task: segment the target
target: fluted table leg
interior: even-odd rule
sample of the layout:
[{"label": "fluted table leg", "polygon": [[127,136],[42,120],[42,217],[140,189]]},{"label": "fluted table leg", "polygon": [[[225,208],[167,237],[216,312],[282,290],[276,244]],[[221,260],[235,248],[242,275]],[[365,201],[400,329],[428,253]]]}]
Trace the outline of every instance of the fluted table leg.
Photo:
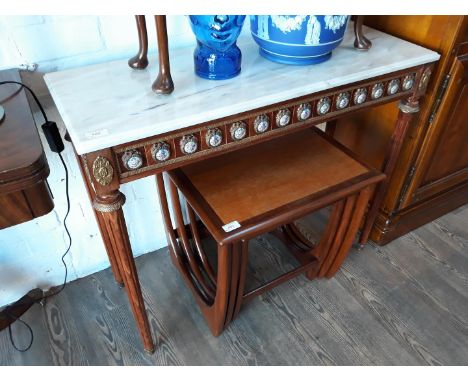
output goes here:
[{"label": "fluted table leg", "polygon": [[412,120],[414,115],[419,111],[419,104],[417,99],[410,98],[399,103],[399,112],[398,117],[391,139],[384,162],[383,169],[384,174],[387,176],[385,180],[379,183],[376,188],[361,234],[359,242],[362,246],[366,244],[378,213],[380,207],[386,194],[389,182],[394,170],[403,145],[404,138]]}]

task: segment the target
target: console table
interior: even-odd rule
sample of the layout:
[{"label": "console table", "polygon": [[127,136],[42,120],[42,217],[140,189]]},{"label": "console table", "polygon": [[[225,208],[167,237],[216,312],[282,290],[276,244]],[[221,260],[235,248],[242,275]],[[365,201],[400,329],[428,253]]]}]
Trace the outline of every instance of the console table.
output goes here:
[{"label": "console table", "polygon": [[[386,156],[383,172],[388,176],[392,173],[410,120],[419,109],[418,100],[425,92],[434,64],[440,57],[437,53],[372,29],[365,29],[365,35],[374,43],[371,50],[364,52],[353,49],[354,36],[350,27],[342,45],[334,51],[331,60],[316,66],[287,66],[268,61],[258,55],[258,47],[251,39],[238,40],[243,55],[242,73],[234,79],[223,81],[210,81],[198,78],[193,73],[192,48],[171,51],[171,70],[176,90],[170,95],[155,95],[149,88],[158,65],[142,71],[131,71],[124,60],[47,74],[45,79],[74,145],[116,280],[125,285],[133,312],[146,350],[152,352],[154,348],[122,209],[126,197],[119,191],[119,185],[146,176],[156,176],[162,210],[168,209],[162,173],[190,162],[206,160],[230,151],[280,137],[313,124],[327,122],[333,128],[333,120],[356,111],[399,100],[399,115]],[[364,244],[387,185],[383,181],[376,190],[368,211],[361,239]]]}]

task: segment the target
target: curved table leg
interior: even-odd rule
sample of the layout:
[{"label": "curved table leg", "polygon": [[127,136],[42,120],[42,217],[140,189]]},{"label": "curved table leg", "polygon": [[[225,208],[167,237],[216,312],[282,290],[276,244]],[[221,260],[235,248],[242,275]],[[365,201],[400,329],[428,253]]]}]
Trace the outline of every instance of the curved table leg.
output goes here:
[{"label": "curved table leg", "polygon": [[351,216],[345,233],[339,246],[339,248],[329,262],[330,266],[326,271],[325,276],[329,278],[333,277],[336,273],[348,254],[351,248],[360,224],[365,212],[371,193],[372,187],[365,187],[354,200],[353,211]]},{"label": "curved table leg", "polygon": [[147,56],[148,52],[148,41],[146,24],[146,20],[144,15],[135,15],[138,33],[139,49],[136,55],[128,60],[128,64],[131,68],[136,69],[145,69],[148,65],[148,60]]},{"label": "curved table leg", "polygon": [[356,18],[354,24],[354,30],[355,36],[354,47],[359,50],[369,50],[372,46],[372,45],[371,41],[366,38],[363,33],[362,29],[364,16],[360,15],[361,16],[356,16]]},{"label": "curved table leg", "polygon": [[170,67],[168,44],[167,30],[166,23],[166,16],[160,15],[155,16],[155,21],[156,25],[158,46],[159,68],[159,72],[157,77],[152,86],[153,91],[159,94],[169,94],[173,92],[174,88],[174,84],[171,76]]},{"label": "curved table leg", "polygon": [[[196,245],[192,248],[182,219],[180,202],[175,185],[169,180],[169,189],[174,215],[175,224],[178,234],[178,239],[175,235],[166,195],[163,175],[159,173],[156,177],[163,219],[173,261],[191,290],[204,316],[213,335],[217,337],[239,312],[242,301],[247,263],[247,244],[243,242],[227,245],[217,245],[218,265],[216,271],[213,275],[215,279],[213,292],[208,294],[209,279],[205,279],[204,272],[207,267],[201,260],[205,254],[200,251],[201,245]],[[189,223],[189,227],[193,228],[194,225]],[[194,238],[198,234],[191,236]]]}]

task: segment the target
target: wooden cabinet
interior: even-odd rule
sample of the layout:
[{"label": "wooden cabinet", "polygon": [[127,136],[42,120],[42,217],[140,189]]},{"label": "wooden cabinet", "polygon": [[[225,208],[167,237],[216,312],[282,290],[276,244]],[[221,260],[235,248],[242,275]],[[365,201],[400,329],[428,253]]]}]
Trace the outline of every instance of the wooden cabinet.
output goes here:
[{"label": "wooden cabinet", "polygon": [[[421,111],[410,127],[386,196],[371,234],[371,239],[379,244],[384,244],[468,202],[468,16],[366,16],[365,24],[439,52],[442,56],[432,75],[427,94],[421,102]],[[397,115],[397,108],[395,104],[387,104],[370,111],[364,111],[338,121],[334,135],[336,139],[343,143],[374,166],[381,167],[383,158],[379,153],[383,152],[391,134]]]}]

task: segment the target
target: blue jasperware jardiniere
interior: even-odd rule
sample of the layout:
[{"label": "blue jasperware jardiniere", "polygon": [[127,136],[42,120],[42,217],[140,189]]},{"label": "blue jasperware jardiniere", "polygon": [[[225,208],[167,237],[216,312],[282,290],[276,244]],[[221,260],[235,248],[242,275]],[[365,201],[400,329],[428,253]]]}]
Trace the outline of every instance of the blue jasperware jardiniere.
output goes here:
[{"label": "blue jasperware jardiniere", "polygon": [[199,15],[201,16],[189,15],[190,25],[197,39],[197,46],[194,52],[195,73],[199,76],[207,79],[218,80],[228,79],[237,76],[241,70],[241,50],[236,46],[236,41],[241,31],[246,15]]},{"label": "blue jasperware jardiniere", "polygon": [[300,65],[316,64],[327,60],[331,57],[332,51],[342,42],[347,27],[349,16],[343,15],[256,15],[250,16],[251,32],[254,39],[260,47],[260,54],[269,60],[285,64]]}]

